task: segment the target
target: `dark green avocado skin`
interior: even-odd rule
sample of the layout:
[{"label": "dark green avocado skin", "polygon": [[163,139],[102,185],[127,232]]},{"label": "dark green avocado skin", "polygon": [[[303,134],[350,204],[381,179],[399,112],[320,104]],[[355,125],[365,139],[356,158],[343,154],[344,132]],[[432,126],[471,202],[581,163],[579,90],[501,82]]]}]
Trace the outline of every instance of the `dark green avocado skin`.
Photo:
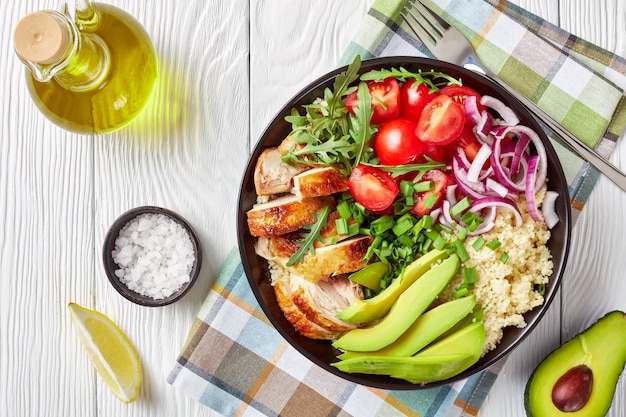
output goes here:
[{"label": "dark green avocado skin", "polygon": [[[626,314],[621,311],[611,311],[587,329],[563,344],[551,353],[539,364],[530,377],[525,389],[524,398],[525,409],[528,417],[602,417],[606,415],[612,403],[617,384],[626,362]],[[572,368],[579,365],[586,365],[593,372],[593,383],[589,399],[580,410],[572,412],[564,412],[559,410],[552,401],[552,389],[559,378]]]}]

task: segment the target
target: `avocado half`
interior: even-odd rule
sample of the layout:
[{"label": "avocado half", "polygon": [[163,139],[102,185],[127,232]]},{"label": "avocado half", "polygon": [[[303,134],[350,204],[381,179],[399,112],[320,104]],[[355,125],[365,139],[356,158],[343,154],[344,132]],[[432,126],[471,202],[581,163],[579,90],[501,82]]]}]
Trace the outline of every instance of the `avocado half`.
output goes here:
[{"label": "avocado half", "polygon": [[526,386],[524,398],[527,417],[602,417],[606,415],[611,405],[617,384],[626,362],[626,313],[619,311],[614,311],[605,315],[590,327],[559,347],[547,356],[537,367],[532,374]]}]

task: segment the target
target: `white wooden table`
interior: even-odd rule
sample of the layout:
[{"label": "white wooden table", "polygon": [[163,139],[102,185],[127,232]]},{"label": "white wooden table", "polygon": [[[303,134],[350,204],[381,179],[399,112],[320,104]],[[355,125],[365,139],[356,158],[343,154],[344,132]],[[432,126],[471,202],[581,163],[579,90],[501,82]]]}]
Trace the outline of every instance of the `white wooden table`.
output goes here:
[{"label": "white wooden table", "polygon": [[[34,107],[24,85],[24,69],[12,50],[12,29],[21,16],[39,9],[59,8],[60,0],[0,1],[0,217],[3,223],[0,241],[0,416],[218,416],[166,384],[166,378],[182,346],[193,319],[227,253],[235,246],[235,204],[240,178],[249,151],[268,122],[290,96],[314,78],[334,68],[372,0],[231,0],[109,1],[136,16],[151,34],[160,57],[160,81],[147,110],[129,127],[108,136],[81,136],[65,132],[48,122]],[[533,367],[550,351],[611,309],[626,309],[626,257],[624,253],[626,194],[602,177],[574,230],[570,262],[559,296],[537,329],[510,357],[479,415],[487,417],[524,417],[522,398],[524,385]],[[106,280],[101,261],[101,246],[108,227],[121,212],[147,203],[178,211],[192,223],[202,240],[204,261],[199,281],[188,296],[174,305],[156,309],[138,307],[119,296]],[[72,301],[102,311],[116,321],[135,344],[144,367],[144,380],[139,401],[127,406],[119,402],[97,378],[72,329],[66,305]],[[520,5],[578,35],[619,54],[626,55],[626,6],[622,0],[513,0]],[[626,383],[622,377],[609,417],[626,416]],[[612,162],[626,170],[626,146],[622,140]]]}]

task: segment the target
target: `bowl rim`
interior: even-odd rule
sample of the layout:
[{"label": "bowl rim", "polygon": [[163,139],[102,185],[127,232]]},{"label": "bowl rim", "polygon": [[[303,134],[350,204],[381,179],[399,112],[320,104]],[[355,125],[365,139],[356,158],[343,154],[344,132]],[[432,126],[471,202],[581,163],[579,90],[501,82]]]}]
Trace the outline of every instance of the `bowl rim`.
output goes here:
[{"label": "bowl rim", "polygon": [[[197,281],[201,267],[202,261],[202,252],[199,237],[189,222],[179,214],[169,209],[150,205],[131,208],[117,217],[109,228],[103,242],[102,251],[102,258],[105,273],[110,283],[116,291],[126,299],[138,305],[149,307],[159,307],[171,304],[179,300],[186,295]],[[194,263],[190,272],[190,279],[171,295],[162,299],[155,299],[138,293],[130,289],[116,277],[114,272],[117,266],[111,254],[120,231],[124,226],[137,217],[144,214],[161,214],[166,216],[178,223],[187,233],[192,243],[194,254]]]},{"label": "bowl rim", "polygon": [[[561,212],[559,224],[555,227],[560,229],[562,238],[558,240],[562,246],[558,260],[553,258],[554,268],[543,304],[524,314],[524,318],[530,314],[532,318],[523,329],[504,328],[505,333],[515,333],[514,342],[504,347],[500,344],[477,363],[463,372],[449,379],[425,384],[415,384],[399,379],[369,375],[345,373],[312,355],[294,339],[298,337],[283,328],[282,318],[275,317],[271,311],[254,279],[254,272],[248,256],[258,256],[246,250],[246,241],[249,237],[245,215],[250,206],[244,194],[247,179],[251,178],[256,160],[263,149],[272,145],[264,144],[272,130],[292,108],[296,107],[317,88],[332,82],[337,75],[347,70],[348,65],[341,66],[318,77],[303,87],[286,102],[275,114],[262,133],[250,153],[249,159],[241,179],[237,207],[237,231],[238,247],[246,277],[254,295],[262,310],[273,326],[288,343],[300,353],[325,370],[348,381],[375,388],[395,390],[416,390],[433,388],[452,383],[486,370],[507,356],[524,341],[542,319],[555,297],[566,269],[571,241],[571,226],[572,216],[568,185],[562,166],[546,132],[534,116],[514,97],[503,88],[484,76],[453,64],[435,59],[412,56],[388,56],[375,58],[363,59],[358,74],[384,67],[415,66],[428,67],[445,72],[459,73],[477,83],[486,84],[501,97],[505,97],[505,103],[512,107],[516,107],[516,113],[521,112],[521,120],[526,121],[536,130],[545,146],[549,161],[559,161],[556,165],[550,163],[550,169],[554,170],[558,179],[553,176],[548,177],[561,185],[567,197],[556,199]],[[314,339],[309,339],[311,343],[315,343]]]}]

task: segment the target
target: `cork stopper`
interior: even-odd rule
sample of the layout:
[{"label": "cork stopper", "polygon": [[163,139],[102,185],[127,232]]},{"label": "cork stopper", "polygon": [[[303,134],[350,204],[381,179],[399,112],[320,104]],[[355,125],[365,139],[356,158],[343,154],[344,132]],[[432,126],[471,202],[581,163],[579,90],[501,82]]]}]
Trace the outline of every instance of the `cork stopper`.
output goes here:
[{"label": "cork stopper", "polygon": [[29,14],[22,18],[18,23],[14,32],[14,44],[16,52],[22,59],[41,64],[51,64],[58,60],[64,53],[68,46],[68,31],[63,25],[51,12],[41,11]]}]

